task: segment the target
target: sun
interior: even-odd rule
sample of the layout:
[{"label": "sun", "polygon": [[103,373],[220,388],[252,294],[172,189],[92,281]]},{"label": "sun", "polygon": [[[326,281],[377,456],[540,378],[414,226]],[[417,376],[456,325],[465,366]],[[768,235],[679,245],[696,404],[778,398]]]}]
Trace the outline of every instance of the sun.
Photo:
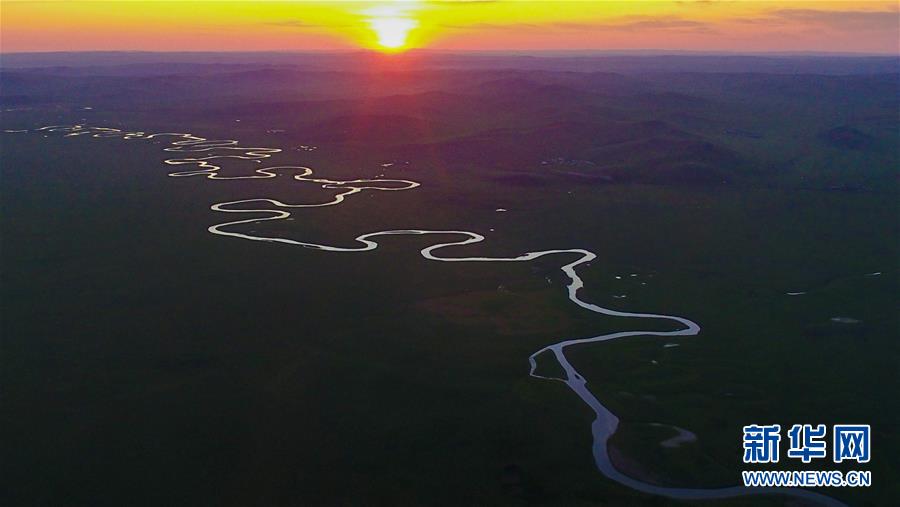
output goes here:
[{"label": "sun", "polygon": [[376,35],[378,45],[385,49],[394,50],[402,49],[406,46],[409,32],[418,25],[415,20],[407,18],[391,17],[386,18],[374,18],[369,22]]},{"label": "sun", "polygon": [[374,33],[376,46],[385,51],[400,51],[407,48],[409,44],[409,35],[411,31],[418,27],[419,23],[415,16],[415,12],[420,8],[419,2],[407,1],[396,1],[381,4],[363,11],[364,16],[368,25]]}]

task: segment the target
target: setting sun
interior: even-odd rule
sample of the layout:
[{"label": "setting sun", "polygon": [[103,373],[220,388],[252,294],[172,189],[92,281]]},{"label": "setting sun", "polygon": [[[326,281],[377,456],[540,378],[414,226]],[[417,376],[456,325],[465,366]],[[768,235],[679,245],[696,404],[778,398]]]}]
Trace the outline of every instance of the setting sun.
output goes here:
[{"label": "setting sun", "polygon": [[193,16],[172,8],[175,2],[154,0],[105,2],[74,0],[59,2],[2,0],[2,51],[116,50],[159,51],[301,51],[370,49],[392,54],[414,48],[448,51],[565,50],[573,48],[601,50],[655,49],[673,51],[818,51],[895,53],[898,12],[895,1],[832,2],[800,0],[713,2],[668,0],[637,2],[609,1],[604,2],[497,0],[490,1],[460,0],[233,1],[209,0],[190,2]]},{"label": "setting sun", "polygon": [[408,32],[417,25],[413,19],[395,18],[379,18],[373,19],[370,23],[377,36],[378,44],[382,47],[388,49],[402,49],[406,44]]},{"label": "setting sun", "polygon": [[413,16],[415,10],[418,6],[418,2],[393,2],[367,9],[363,13],[370,28],[374,31],[377,45],[380,49],[396,51],[405,48],[408,44],[408,38],[410,31],[417,27],[419,23]]}]

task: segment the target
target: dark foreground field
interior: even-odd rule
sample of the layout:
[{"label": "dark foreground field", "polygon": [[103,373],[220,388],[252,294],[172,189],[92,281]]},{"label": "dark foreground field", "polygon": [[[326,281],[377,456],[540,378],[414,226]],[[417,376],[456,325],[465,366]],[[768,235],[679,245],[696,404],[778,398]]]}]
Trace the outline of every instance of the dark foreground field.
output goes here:
[{"label": "dark foreground field", "polygon": [[[824,492],[855,506],[887,505],[899,496],[898,368],[898,73],[893,59],[807,58],[516,58],[415,55],[390,59],[367,56],[51,55],[12,57],[3,60],[0,128],[14,130],[77,124],[154,132],[186,132],[286,150],[262,165],[306,164],[328,178],[406,178],[423,184],[411,192],[363,192],[337,207],[299,210],[294,221],[259,225],[254,232],[347,246],[360,233],[390,229],[464,229],[488,238],[460,255],[509,255],[554,248],[589,248],[599,258],[579,271],[587,286],[583,298],[609,308],[684,316],[700,324],[701,335],[677,340],[643,337],[573,348],[567,352],[598,398],[622,419],[612,447],[620,468],[651,483],[689,487],[733,486],[741,479],[741,426],[753,423],[867,423],[873,426],[873,460],[873,488]],[[325,202],[336,192],[287,179],[222,181],[166,177],[164,143],[32,132],[0,133],[2,180],[2,473],[0,501],[3,505],[256,505],[681,505],[633,492],[600,476],[591,457],[590,413],[563,384],[528,377],[528,355],[559,340],[648,327],[647,323],[586,313],[567,301],[558,257],[520,264],[435,263],[420,257],[425,238],[395,237],[368,253],[330,253],[210,235],[205,228],[226,219],[208,208],[213,203],[262,196],[293,202]],[[691,430],[698,440],[672,449],[658,445],[675,433],[661,423]],[[798,505],[774,496],[696,504],[700,505]],[[256,163],[226,160],[222,174],[242,174]],[[541,359],[540,369],[553,373],[553,358]]]}]

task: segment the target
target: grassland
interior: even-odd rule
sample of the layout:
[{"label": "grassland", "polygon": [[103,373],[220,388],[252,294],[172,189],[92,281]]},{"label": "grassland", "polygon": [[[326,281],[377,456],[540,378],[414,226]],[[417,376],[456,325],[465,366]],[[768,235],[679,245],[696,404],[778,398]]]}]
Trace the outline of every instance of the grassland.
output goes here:
[{"label": "grassland", "polygon": [[[367,95],[340,76],[274,73],[214,79],[211,75],[73,76],[57,69],[4,74],[2,129],[80,122],[133,129],[188,131],[288,149],[271,162],[309,164],[325,175],[411,178],[424,184],[415,191],[364,195],[336,209],[316,209],[270,232],[340,244],[369,231],[404,228],[466,228],[489,237],[472,254],[505,255],[553,247],[591,249],[600,257],[580,273],[588,288],[584,298],[612,308],[682,315],[701,324],[701,335],[673,342],[649,337],[575,348],[569,354],[596,394],[623,420],[613,444],[620,466],[660,484],[718,486],[738,483],[741,426],[753,422],[867,423],[873,425],[873,488],[828,492],[852,505],[881,505],[900,494],[890,479],[900,473],[897,394],[898,206],[894,73],[846,76],[590,74],[564,72],[455,70],[375,84]],[[27,134],[2,134],[2,344],[4,505],[351,505],[511,505],[667,505],[675,503],[634,493],[599,477],[590,455],[590,413],[560,384],[528,378],[528,355],[559,339],[635,328],[628,319],[599,318],[569,305],[554,259],[509,266],[429,263],[417,255],[426,239],[393,237],[368,254],[332,254],[211,236],[205,229],[220,220],[209,204],[252,196],[319,201],[323,190],[280,180],[219,182],[166,178],[159,144]],[[697,442],[670,449],[659,446],[672,432],[652,423],[674,424],[698,435]],[[378,130],[385,115],[418,119],[417,127],[392,137]],[[521,79],[516,97],[493,91],[500,73]],[[783,498],[757,498],[697,505],[785,505]],[[851,147],[827,132],[842,126],[853,129]],[[314,153],[290,149],[306,142],[320,146]]]}]

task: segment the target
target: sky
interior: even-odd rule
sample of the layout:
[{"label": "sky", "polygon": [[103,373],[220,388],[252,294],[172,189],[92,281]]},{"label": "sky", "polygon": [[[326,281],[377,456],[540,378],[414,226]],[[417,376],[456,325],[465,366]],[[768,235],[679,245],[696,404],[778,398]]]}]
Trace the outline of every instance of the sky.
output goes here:
[{"label": "sky", "polygon": [[900,54],[900,16],[897,1],[848,2],[820,1],[683,0],[675,1],[540,1],[506,0],[383,1],[367,2],[337,1],[164,1],[0,0],[0,52],[114,50],[169,51],[301,51],[371,49],[391,53],[416,48],[459,51],[653,50],[719,52],[842,52]]}]

